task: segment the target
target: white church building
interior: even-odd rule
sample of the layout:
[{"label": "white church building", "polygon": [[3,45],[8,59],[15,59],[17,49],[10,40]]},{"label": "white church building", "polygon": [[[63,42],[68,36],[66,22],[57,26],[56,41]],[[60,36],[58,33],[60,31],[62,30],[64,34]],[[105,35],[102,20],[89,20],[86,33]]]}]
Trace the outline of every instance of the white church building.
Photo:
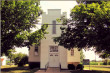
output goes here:
[{"label": "white church building", "polygon": [[45,11],[42,15],[42,24],[46,24],[45,23],[49,24],[47,31],[48,32],[50,33],[45,35],[46,37],[46,39],[42,39],[41,42],[40,46],[38,47],[35,46],[37,45],[30,46],[29,57],[28,62],[29,60],[29,65],[32,67],[38,67],[38,65],[41,69],[45,69],[46,65],[48,65],[48,67],[59,67],[61,64],[61,69],[68,69],[68,64],[74,64],[76,67],[80,62],[80,51],[76,50],[78,49],[76,48],[69,50],[65,48],[62,46],[60,46],[53,41],[53,37],[56,37],[61,35],[61,32],[60,27],[62,26],[60,22],[59,24],[56,20],[56,19],[61,17],[63,15],[67,16],[67,13],[65,12],[61,13],[61,9],[48,9],[48,13],[45,13]]}]

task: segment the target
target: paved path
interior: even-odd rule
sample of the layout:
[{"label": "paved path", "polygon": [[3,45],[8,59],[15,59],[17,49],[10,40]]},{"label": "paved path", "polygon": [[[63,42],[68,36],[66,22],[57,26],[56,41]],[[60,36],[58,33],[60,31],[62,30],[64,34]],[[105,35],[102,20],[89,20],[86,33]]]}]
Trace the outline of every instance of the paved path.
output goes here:
[{"label": "paved path", "polygon": [[47,72],[44,71],[46,70],[39,70],[36,72],[34,73],[71,73],[72,72],[66,71],[62,72],[64,71],[60,71],[60,68],[49,68],[45,71]]},{"label": "paved path", "polygon": [[83,71],[77,70],[61,70],[61,72],[59,68],[49,68],[45,71],[47,72],[44,71],[46,70],[39,70],[36,72],[34,73],[106,73],[110,73],[110,72],[106,72],[98,71],[84,70]]}]

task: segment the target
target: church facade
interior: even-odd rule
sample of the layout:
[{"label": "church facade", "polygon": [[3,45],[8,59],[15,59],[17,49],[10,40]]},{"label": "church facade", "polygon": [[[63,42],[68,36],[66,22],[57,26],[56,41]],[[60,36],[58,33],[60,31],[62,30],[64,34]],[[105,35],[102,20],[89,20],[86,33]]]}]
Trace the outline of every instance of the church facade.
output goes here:
[{"label": "church facade", "polygon": [[45,69],[45,68],[48,64],[48,67],[59,67],[61,64],[61,69],[68,69],[68,64],[74,64],[76,67],[80,62],[80,51],[76,50],[78,49],[76,48],[69,50],[68,50],[62,46],[60,46],[56,43],[53,41],[53,37],[56,37],[61,35],[61,32],[60,27],[62,26],[60,22],[59,24],[56,20],[56,19],[61,17],[63,15],[67,16],[67,13],[65,12],[61,13],[61,9],[48,9],[48,14],[45,13],[45,11],[42,15],[42,24],[46,24],[45,23],[49,24],[48,27],[47,32],[48,32],[50,33],[45,35],[46,37],[46,39],[42,39],[41,42],[40,46],[38,47],[35,46],[37,45],[30,46],[29,57],[29,65],[35,67],[39,66],[41,69]]}]

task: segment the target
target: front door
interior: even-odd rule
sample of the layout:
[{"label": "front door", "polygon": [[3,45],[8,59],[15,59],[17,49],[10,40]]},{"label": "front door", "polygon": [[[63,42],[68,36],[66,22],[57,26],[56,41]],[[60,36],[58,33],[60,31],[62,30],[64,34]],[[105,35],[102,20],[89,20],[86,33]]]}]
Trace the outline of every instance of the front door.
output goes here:
[{"label": "front door", "polygon": [[59,67],[59,59],[58,46],[50,46],[49,53],[49,67]]}]

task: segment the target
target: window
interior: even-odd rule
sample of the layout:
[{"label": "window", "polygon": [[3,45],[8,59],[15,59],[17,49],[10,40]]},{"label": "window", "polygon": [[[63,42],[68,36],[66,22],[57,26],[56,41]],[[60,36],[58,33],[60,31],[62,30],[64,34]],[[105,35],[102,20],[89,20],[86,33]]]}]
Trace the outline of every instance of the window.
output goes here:
[{"label": "window", "polygon": [[58,46],[50,46],[50,52],[58,52]]},{"label": "window", "polygon": [[35,55],[38,55],[38,45],[35,45]]},{"label": "window", "polygon": [[50,46],[50,52],[53,52],[54,46]]},{"label": "window", "polygon": [[71,56],[74,56],[74,49],[71,49]]},{"label": "window", "polygon": [[56,34],[56,21],[53,21],[53,23],[52,26],[53,24],[52,34]]}]

